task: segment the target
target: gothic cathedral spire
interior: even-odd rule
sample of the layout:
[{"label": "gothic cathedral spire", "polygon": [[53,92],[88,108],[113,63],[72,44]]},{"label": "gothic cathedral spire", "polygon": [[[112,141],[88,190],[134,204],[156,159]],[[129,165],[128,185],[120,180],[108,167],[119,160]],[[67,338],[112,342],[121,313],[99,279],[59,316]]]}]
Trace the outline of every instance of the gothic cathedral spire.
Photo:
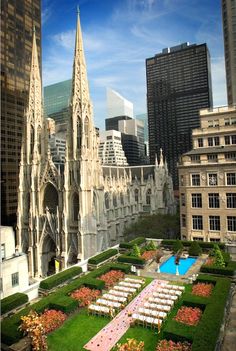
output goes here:
[{"label": "gothic cathedral spire", "polygon": [[77,19],[76,36],[75,43],[74,62],[73,66],[72,89],[71,103],[70,107],[71,111],[71,117],[68,130],[67,151],[67,156],[70,159],[78,160],[86,154],[89,147],[92,147],[92,139],[91,141],[93,127],[92,114],[92,107],[89,94],[89,90],[85,58],[84,54],[82,34],[80,22],[80,16],[78,10]]}]

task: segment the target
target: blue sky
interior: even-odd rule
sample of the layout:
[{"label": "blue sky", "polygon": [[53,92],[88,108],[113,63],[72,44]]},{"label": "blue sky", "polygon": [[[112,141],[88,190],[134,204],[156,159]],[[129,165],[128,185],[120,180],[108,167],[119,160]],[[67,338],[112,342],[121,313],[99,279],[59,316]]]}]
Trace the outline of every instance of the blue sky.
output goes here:
[{"label": "blue sky", "polygon": [[221,11],[221,0],[76,0],[42,0],[43,86],[71,78],[72,74],[76,19],[76,6],[80,5],[80,13],[91,98],[93,103],[95,125],[103,129],[106,116],[106,86],[116,90],[127,99],[133,102],[135,114],[146,113],[146,92],[145,59],[161,52],[163,48],[176,45],[183,42],[198,43],[207,43],[211,54],[211,60],[214,106],[227,105],[226,92],[224,58]]}]

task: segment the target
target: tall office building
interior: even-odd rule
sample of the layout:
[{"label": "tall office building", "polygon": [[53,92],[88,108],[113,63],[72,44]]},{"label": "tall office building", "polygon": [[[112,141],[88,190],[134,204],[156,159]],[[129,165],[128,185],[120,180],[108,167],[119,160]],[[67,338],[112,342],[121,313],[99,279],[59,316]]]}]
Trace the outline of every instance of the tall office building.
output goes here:
[{"label": "tall office building", "polygon": [[222,0],[222,10],[223,30],[224,40],[225,60],[226,74],[228,105],[236,104],[236,0]]},{"label": "tall office building", "polygon": [[133,118],[133,103],[129,101],[122,96],[117,92],[109,88],[107,88],[107,114],[108,118],[110,118],[120,116],[127,116]]},{"label": "tall office building", "polygon": [[55,120],[56,124],[60,124],[68,122],[68,114],[69,116],[68,107],[71,95],[72,84],[72,80],[70,79],[65,81],[64,81],[44,87],[44,106],[45,114],[49,117]]},{"label": "tall office building", "polygon": [[15,224],[17,205],[17,196],[19,165],[22,140],[22,136],[24,111],[28,97],[30,69],[32,50],[32,38],[33,28],[35,27],[39,57],[41,63],[41,0],[2,0],[1,3],[1,212],[2,224]]},{"label": "tall office building", "polygon": [[210,58],[208,49],[206,44],[197,45],[193,44],[184,43],[171,48],[163,49],[162,53],[156,55],[146,60],[147,92],[148,119],[149,129],[149,151],[151,164],[155,159],[155,155],[159,153],[160,148],[162,148],[168,164],[173,180],[175,189],[178,189],[178,177],[177,164],[179,156],[191,149],[191,130],[199,126],[199,109],[206,108],[212,106],[212,92],[211,79]]}]

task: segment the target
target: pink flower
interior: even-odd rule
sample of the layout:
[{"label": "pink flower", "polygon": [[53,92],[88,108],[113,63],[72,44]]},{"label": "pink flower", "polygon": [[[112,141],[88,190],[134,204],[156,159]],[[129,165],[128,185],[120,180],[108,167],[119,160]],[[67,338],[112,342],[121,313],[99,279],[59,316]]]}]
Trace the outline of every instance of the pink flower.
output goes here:
[{"label": "pink flower", "polygon": [[202,315],[202,311],[198,308],[195,308],[183,306],[178,310],[176,317],[174,319],[178,322],[185,324],[194,326],[197,325]]},{"label": "pink flower", "polygon": [[214,285],[209,283],[198,283],[194,285],[193,284],[192,290],[192,294],[195,295],[199,296],[208,297],[210,296],[214,287]]},{"label": "pink flower", "polygon": [[91,289],[87,287],[83,287],[79,289],[78,289],[71,293],[71,297],[79,301],[79,306],[82,307],[88,306],[88,305],[100,295],[100,291],[99,290]]}]

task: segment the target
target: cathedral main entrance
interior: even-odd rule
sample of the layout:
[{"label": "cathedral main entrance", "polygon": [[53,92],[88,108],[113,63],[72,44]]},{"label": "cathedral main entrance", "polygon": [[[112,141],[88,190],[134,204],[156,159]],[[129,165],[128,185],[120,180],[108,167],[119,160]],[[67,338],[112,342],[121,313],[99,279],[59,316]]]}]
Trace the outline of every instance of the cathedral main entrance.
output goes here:
[{"label": "cathedral main entrance", "polygon": [[56,245],[55,243],[49,235],[47,235],[44,240],[42,250],[42,254],[41,258],[42,262],[42,275],[45,276],[51,275],[55,273],[55,267],[56,249]]}]

